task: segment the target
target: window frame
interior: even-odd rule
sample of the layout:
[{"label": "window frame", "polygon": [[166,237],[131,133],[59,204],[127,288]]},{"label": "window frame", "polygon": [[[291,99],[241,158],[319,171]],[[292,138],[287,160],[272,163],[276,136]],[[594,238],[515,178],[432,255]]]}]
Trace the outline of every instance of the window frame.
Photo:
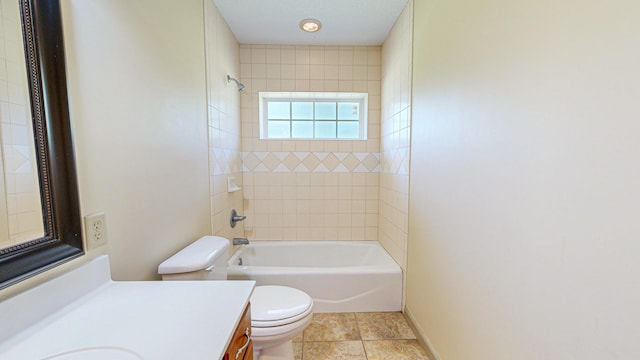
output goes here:
[{"label": "window frame", "polygon": [[[359,141],[368,139],[368,93],[360,92],[259,92],[259,113],[260,135],[260,140],[309,140],[332,141]],[[314,137],[293,137],[292,126],[294,120],[290,114],[289,119],[282,119],[282,121],[289,121],[290,125],[290,137],[269,137],[268,128],[268,123],[267,110],[269,102],[311,102],[315,104],[324,102],[347,103],[358,102],[360,106],[359,121],[358,119],[359,135],[357,138],[340,138],[336,132],[336,137],[315,137],[315,126],[316,122],[329,121],[335,121],[337,125],[340,121],[336,116],[336,120],[318,120],[314,119],[308,120],[314,124]]]}]

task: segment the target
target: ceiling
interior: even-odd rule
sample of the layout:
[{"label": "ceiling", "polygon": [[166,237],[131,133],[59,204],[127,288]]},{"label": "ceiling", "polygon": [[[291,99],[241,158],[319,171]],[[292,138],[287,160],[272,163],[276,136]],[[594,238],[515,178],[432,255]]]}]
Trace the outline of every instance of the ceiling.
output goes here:
[{"label": "ceiling", "polygon": [[[242,44],[316,45],[348,45],[369,46],[382,45],[391,28],[407,3],[407,0],[213,0],[237,39]],[[299,23],[306,18],[318,19],[322,24],[321,30],[316,33],[306,33],[300,30]]]}]

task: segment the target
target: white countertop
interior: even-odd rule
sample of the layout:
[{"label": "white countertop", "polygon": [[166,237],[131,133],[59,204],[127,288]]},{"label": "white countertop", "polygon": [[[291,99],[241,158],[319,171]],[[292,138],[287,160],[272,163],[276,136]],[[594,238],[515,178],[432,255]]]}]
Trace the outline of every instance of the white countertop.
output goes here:
[{"label": "white countertop", "polygon": [[[0,358],[16,360],[23,359],[89,359],[93,360],[104,359],[118,360],[141,359],[157,360],[162,359],[221,359],[252,292],[255,283],[251,281],[174,281],[114,282],[109,279],[83,297],[45,317],[37,323],[32,324],[0,343]],[[3,327],[17,316],[2,311],[16,311],[9,304],[5,307],[0,302],[0,320]],[[45,299],[45,295],[36,293],[40,298]],[[8,301],[19,300],[20,295]]]}]

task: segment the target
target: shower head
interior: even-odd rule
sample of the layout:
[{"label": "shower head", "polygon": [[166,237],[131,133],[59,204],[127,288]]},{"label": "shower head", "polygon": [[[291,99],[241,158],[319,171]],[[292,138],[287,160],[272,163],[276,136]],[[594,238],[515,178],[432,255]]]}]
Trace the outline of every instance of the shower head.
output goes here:
[{"label": "shower head", "polygon": [[227,82],[229,83],[233,81],[234,82],[235,82],[238,88],[238,91],[243,91],[245,87],[244,85],[234,78],[233,78],[228,75],[227,76]]}]

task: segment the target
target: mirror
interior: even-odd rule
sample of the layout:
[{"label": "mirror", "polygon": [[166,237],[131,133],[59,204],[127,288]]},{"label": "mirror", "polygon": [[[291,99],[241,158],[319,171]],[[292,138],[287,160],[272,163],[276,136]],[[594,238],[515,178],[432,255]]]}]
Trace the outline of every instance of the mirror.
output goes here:
[{"label": "mirror", "polygon": [[[0,62],[8,70],[4,80],[0,69],[0,117],[2,136],[2,167],[5,172],[1,179],[4,202],[0,199],[0,215],[6,215],[6,220],[0,219],[0,225],[9,235],[6,243],[0,236],[0,288],[4,288],[83,254],[79,201],[68,104],[62,23],[58,0],[20,0],[16,6],[22,19],[16,23],[10,2],[19,0],[3,0],[0,8],[2,23],[0,43],[6,51]],[[33,220],[33,224],[21,226],[19,215],[17,224],[12,228],[14,210],[29,213],[21,224],[27,224],[26,219]],[[16,167],[16,148],[26,158],[34,160]],[[31,171],[32,176],[17,176],[26,182],[18,184],[15,174],[17,169],[21,175]],[[14,196],[13,190],[20,190],[27,195],[22,197]],[[18,81],[21,77],[26,79],[26,86]],[[21,141],[17,145],[14,136]],[[4,144],[5,138],[12,143]]]},{"label": "mirror", "polygon": [[39,183],[34,140],[34,135],[29,102],[29,89],[27,77],[20,8],[18,1],[2,1],[0,5],[0,139],[1,145],[0,150],[0,248],[5,248],[42,237],[44,233]]}]

